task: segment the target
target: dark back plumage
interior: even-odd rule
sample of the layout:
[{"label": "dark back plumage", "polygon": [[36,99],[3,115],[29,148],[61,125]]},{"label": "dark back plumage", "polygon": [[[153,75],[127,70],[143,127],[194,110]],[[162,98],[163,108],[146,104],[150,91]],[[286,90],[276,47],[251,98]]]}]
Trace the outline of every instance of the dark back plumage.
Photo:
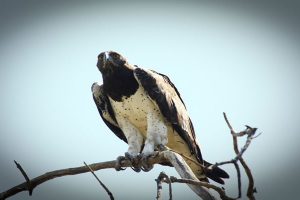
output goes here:
[{"label": "dark back plumage", "polygon": [[[171,124],[173,128],[188,145],[190,150],[192,154],[194,154],[199,163],[205,166],[210,166],[211,164],[203,159],[199,146],[197,142],[193,124],[187,113],[185,105],[181,97],[179,92],[175,86],[167,76],[156,72],[152,70],[151,71],[142,69],[137,67],[134,71],[135,76],[139,82],[143,87],[150,97],[155,101],[159,108],[161,112],[166,119]],[[229,175],[225,171],[218,167],[211,171],[207,171],[206,176],[219,183],[224,184],[223,178],[229,178]]]},{"label": "dark back plumage", "polygon": [[[141,84],[150,97],[156,102],[161,112],[168,122],[170,122],[172,126],[176,131],[184,140],[188,145],[192,154],[195,154],[197,159],[199,163],[203,163],[203,160],[200,149],[195,139],[195,134],[192,122],[188,116],[181,116],[186,114],[186,112],[182,112],[177,110],[179,105],[177,104],[182,104],[185,110],[185,106],[180,94],[175,86],[166,75],[161,74],[154,71],[147,71],[137,67],[134,71],[135,76]],[[154,75],[148,72],[151,72],[161,77],[165,81],[162,83],[158,83],[158,79],[153,76]],[[181,102],[176,101],[177,96]]]}]

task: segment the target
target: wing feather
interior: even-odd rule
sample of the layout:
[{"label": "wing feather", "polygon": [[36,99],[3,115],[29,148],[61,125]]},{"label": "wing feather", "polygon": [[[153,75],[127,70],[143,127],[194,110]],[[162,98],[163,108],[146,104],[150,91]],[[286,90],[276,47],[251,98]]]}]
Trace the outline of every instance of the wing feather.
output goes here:
[{"label": "wing feather", "polygon": [[101,117],[105,123],[115,135],[125,142],[127,143],[127,140],[124,133],[123,132],[120,128],[115,117],[115,115],[109,100],[103,89],[103,85],[101,85],[101,86],[96,83],[94,83],[92,87],[93,97],[93,98],[98,110]]},{"label": "wing feather", "polygon": [[189,117],[183,101],[176,87],[175,86],[166,75],[160,74],[154,71],[146,70],[137,67],[134,71],[134,75],[137,80],[142,86],[151,98],[155,101],[166,120],[171,124],[173,128],[187,144],[192,154],[195,154],[197,159],[201,164],[203,161],[199,146],[198,145],[195,138],[195,134],[192,122]]}]

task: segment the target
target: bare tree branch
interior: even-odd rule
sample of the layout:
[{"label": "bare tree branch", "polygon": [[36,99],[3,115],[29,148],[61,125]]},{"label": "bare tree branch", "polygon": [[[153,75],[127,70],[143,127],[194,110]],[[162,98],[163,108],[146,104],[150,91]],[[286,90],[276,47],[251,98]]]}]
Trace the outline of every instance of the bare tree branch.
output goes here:
[{"label": "bare tree branch", "polygon": [[[250,200],[255,200],[254,193],[256,193],[256,189],[254,186],[254,179],[250,169],[246,163],[242,156],[243,154],[249,146],[253,138],[255,138],[254,136],[256,132],[257,128],[253,128],[249,126],[246,125],[246,130],[242,131],[243,132],[236,133],[232,127],[226,115],[226,113],[223,113],[224,117],[225,120],[231,132],[233,139],[234,146],[234,150],[236,154],[236,158],[239,160],[243,167],[248,178],[249,182],[247,191],[247,195]],[[247,138],[246,143],[243,148],[239,152],[237,137],[243,136],[247,134]]]},{"label": "bare tree branch", "polygon": [[[28,187],[27,181],[9,189],[9,190],[0,193],[0,200],[3,200],[16,194],[23,191],[27,191],[32,190],[39,185],[49,180],[60,177],[70,175],[74,175],[89,172],[90,170],[85,166],[78,167],[65,169],[48,172],[42,175],[37,177],[30,180],[30,187]],[[192,171],[180,155],[171,151],[165,150],[167,151],[160,152],[154,157],[149,157],[149,164],[169,163],[174,166],[176,170],[182,178],[193,180],[198,180]],[[206,188],[200,187],[193,185],[188,186],[200,197],[204,200],[213,200],[215,199]],[[111,161],[91,164],[89,166],[95,171],[103,169],[111,168],[115,168],[117,161],[113,160],[115,161]],[[132,167],[129,160],[126,159],[121,163],[121,167]]]},{"label": "bare tree branch", "polygon": [[159,177],[155,180],[157,184],[157,193],[156,200],[162,200],[162,179],[160,178],[160,174]]},{"label": "bare tree branch", "polygon": [[161,172],[156,180],[157,184],[157,195],[156,199],[159,200],[163,199],[162,198],[162,182],[164,182],[168,183],[169,187],[169,200],[170,200],[174,199],[172,197],[172,184],[169,178],[169,176],[168,176],[163,172]]},{"label": "bare tree branch", "polygon": [[114,199],[113,195],[110,191],[105,185],[97,176],[94,172],[92,168],[84,162],[85,165],[90,171],[99,183],[104,189],[107,193],[109,196],[111,200],[115,200]]},{"label": "bare tree branch", "polygon": [[[85,166],[81,166],[79,167],[69,168],[52,171],[36,177],[30,180],[29,179],[30,185],[30,187],[28,187],[28,181],[24,182],[1,193],[0,194],[0,200],[3,200],[16,194],[23,191],[28,191],[32,190],[39,185],[45,182],[55,178],[71,175],[75,175],[83,173],[90,172],[90,170]],[[117,162],[118,161],[112,160],[114,161],[101,162],[88,165],[95,171],[103,169],[114,168]],[[149,158],[149,163],[152,164],[156,164],[162,162],[168,162],[168,160],[163,157],[165,156],[161,153],[156,156],[157,157]],[[122,167],[131,167],[131,165],[130,161],[125,159],[122,163]]]},{"label": "bare tree branch", "polygon": [[33,190],[30,179],[29,178],[25,171],[22,167],[18,162],[14,160],[14,162],[19,170],[20,170],[26,181],[27,190],[28,190],[30,197],[32,194]]},{"label": "bare tree branch", "polygon": [[[255,200],[254,193],[257,191],[254,187],[254,180],[250,169],[247,165],[242,156],[249,146],[252,140],[260,135],[254,136],[256,132],[257,128],[252,128],[247,125],[245,130],[237,133],[233,129],[225,113],[223,113],[226,122],[230,130],[232,135],[234,148],[236,155],[233,159],[226,161],[218,162],[213,165],[208,166],[204,168],[205,171],[212,170],[217,167],[223,165],[230,164],[234,165],[237,173],[238,189],[238,197],[234,198],[227,196],[224,189],[222,188],[206,182],[202,182],[198,180],[186,179],[178,179],[175,177],[165,178],[168,177],[166,174],[162,174],[164,178],[160,179],[161,182],[165,182],[169,184],[177,182],[178,183],[185,183],[190,185],[199,186],[212,189],[216,191],[220,196],[221,200],[231,200],[238,199],[242,197],[241,188],[241,174],[240,169],[238,163],[240,161],[248,177],[249,181],[247,195],[250,200]],[[238,146],[238,142],[237,137],[241,137],[247,135],[247,140],[239,152]],[[160,195],[162,192],[160,186]],[[178,173],[182,176],[177,170]],[[196,193],[198,192],[193,191]],[[160,175],[161,176],[162,172]]]},{"label": "bare tree branch", "polygon": [[197,181],[198,180],[183,179],[179,179],[175,177],[171,176],[170,179],[171,182],[174,183],[182,183],[191,184],[197,186],[199,186],[215,190],[220,196],[221,199],[224,200],[234,200],[237,198],[232,198],[227,196],[224,190],[224,189],[221,188],[207,182]]}]

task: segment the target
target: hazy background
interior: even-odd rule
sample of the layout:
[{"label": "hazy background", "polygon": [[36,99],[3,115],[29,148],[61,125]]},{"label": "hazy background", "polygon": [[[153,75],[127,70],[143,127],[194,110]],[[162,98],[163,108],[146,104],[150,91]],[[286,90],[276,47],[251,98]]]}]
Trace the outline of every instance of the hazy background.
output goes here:
[{"label": "hazy background", "polygon": [[[222,116],[223,111],[227,112],[229,118],[236,130],[243,130],[245,124],[257,127],[263,134],[253,142],[245,157],[252,170],[258,192],[257,199],[296,199],[298,195],[298,187],[300,160],[299,151],[300,87],[299,70],[300,56],[299,5],[289,1],[278,2],[274,1],[216,3],[193,1],[178,2],[174,1],[159,2],[121,1],[32,1],[0,0],[0,192],[21,183],[24,179],[14,164],[13,160],[20,162],[31,178],[35,177],[45,172],[57,169],[79,166],[85,161],[89,163],[111,160],[127,151],[127,145],[114,136],[100,119],[89,89],[94,81],[101,81],[101,77],[96,67],[97,56],[101,51],[112,50],[120,52],[133,64],[152,69],[168,75],[180,91],[193,121],[204,158],[212,162],[233,158],[232,140]],[[15,200],[62,199],[81,200],[108,199],[107,194],[99,186],[91,173],[55,179],[38,186],[30,198],[26,191],[9,199]],[[136,173],[129,169],[125,171],[103,170],[96,173],[110,189],[117,199],[154,199],[156,195],[156,184],[154,180],[162,170],[171,175],[177,175],[173,168],[157,166],[150,173]],[[187,186],[174,184],[174,199],[198,199]],[[225,184],[232,195],[236,190],[236,181],[233,167],[225,167],[233,178]],[[167,197],[167,186],[163,191]]]}]

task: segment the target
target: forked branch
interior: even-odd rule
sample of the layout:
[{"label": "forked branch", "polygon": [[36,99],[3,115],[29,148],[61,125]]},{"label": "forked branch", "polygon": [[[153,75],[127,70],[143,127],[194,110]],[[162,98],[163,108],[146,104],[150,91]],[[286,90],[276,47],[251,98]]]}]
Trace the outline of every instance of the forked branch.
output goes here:
[{"label": "forked branch", "polygon": [[[218,162],[213,165],[206,167],[205,170],[212,170],[217,167],[223,165],[229,164],[233,164],[235,168],[237,173],[238,189],[238,196],[235,198],[227,196],[225,189],[209,183],[191,179],[179,179],[175,177],[168,177],[163,171],[159,176],[157,180],[160,180],[160,186],[157,191],[158,196],[157,199],[161,196],[162,190],[161,183],[164,182],[169,184],[174,183],[184,183],[195,186],[202,187],[215,190],[219,195],[222,200],[233,200],[238,199],[242,197],[241,186],[242,188],[241,181],[241,174],[240,170],[239,163],[240,162],[248,178],[249,184],[248,183],[247,197],[251,200],[255,200],[254,192],[256,194],[256,189],[254,186],[254,179],[250,169],[246,163],[242,156],[248,148],[252,140],[260,135],[255,136],[257,128],[253,128],[246,125],[246,130],[239,132],[235,132],[230,123],[225,113],[223,113],[226,122],[230,130],[233,140],[233,145],[236,155],[233,159],[226,161]],[[243,147],[239,151],[238,144],[238,137],[242,137],[247,136],[246,141]],[[170,194],[170,200],[172,195]],[[168,191],[171,192],[171,190]]]},{"label": "forked branch", "polygon": [[[90,170],[88,167],[84,166],[62,169],[49,172],[47,172],[44,174],[36,177],[32,179],[29,179],[27,174],[18,162],[17,167],[19,168],[26,180],[26,181],[5,191],[1,193],[0,194],[0,200],[3,200],[16,194],[23,191],[29,191],[30,194],[32,194],[32,191],[39,185],[47,181],[60,177],[71,175],[75,175],[90,172]],[[111,160],[113,161],[101,162],[88,165],[93,171],[96,171],[104,169],[112,168],[114,169],[116,165],[117,161],[115,160]],[[163,154],[158,154],[157,156],[149,159],[149,163],[154,164],[162,162],[169,162],[164,158]],[[122,167],[131,167],[131,164],[129,160],[125,159],[122,163]]]}]

